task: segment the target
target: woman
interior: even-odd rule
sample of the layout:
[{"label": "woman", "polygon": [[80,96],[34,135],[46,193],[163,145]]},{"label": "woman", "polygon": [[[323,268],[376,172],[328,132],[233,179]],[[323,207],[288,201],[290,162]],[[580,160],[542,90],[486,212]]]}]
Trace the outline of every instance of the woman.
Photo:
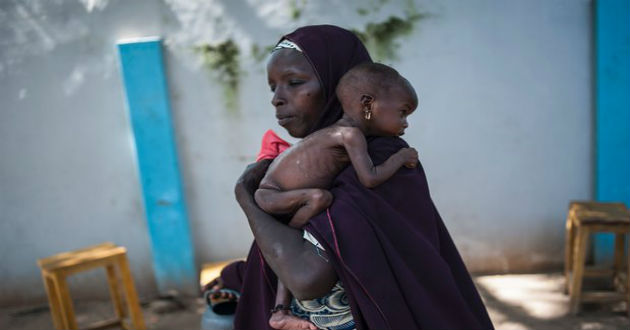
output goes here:
[{"label": "woman", "polygon": [[[431,200],[422,167],[401,170],[387,182],[374,189],[367,189],[360,184],[351,165],[338,176],[331,190],[336,199],[328,211],[315,217],[301,230],[295,230],[276,220],[257,207],[253,195],[270,162],[266,160],[249,165],[235,186],[236,198],[246,215],[255,238],[246,262],[231,264],[221,274],[221,287],[240,292],[234,323],[235,329],[270,329],[269,320],[275,297],[276,273],[298,300],[326,297],[342,283],[356,329],[416,329],[420,328],[443,329],[487,329],[492,327],[485,308],[459,255]],[[354,34],[333,25],[305,26],[284,37],[272,56],[267,68],[270,88],[274,94],[272,100],[279,123],[294,137],[301,138],[340,119],[342,111],[335,94],[337,82],[345,72],[355,65],[370,59],[364,47]],[[401,138],[371,138],[369,142],[369,153],[376,165],[407,144]],[[299,326],[313,326],[308,322]],[[271,323],[277,328],[285,326]]]}]

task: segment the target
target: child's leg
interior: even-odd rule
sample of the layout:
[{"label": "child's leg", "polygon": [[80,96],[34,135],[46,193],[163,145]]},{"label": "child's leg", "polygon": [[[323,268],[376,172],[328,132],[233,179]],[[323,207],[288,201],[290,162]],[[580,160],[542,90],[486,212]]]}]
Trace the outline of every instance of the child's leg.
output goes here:
[{"label": "child's leg", "polygon": [[284,309],[274,312],[271,316],[269,323],[272,328],[279,329],[303,329],[314,330],[318,328],[315,325],[308,321],[292,315],[288,309],[291,303],[292,296],[289,290],[284,286],[280,280],[278,280],[276,302],[276,306],[282,305]]},{"label": "child's leg", "polygon": [[275,306],[281,305],[285,308],[288,308],[290,305],[292,296],[290,292],[284,285],[280,280],[278,280],[277,287],[277,292]]},{"label": "child's leg", "polygon": [[256,203],[266,212],[272,214],[290,214],[295,212],[289,224],[291,226],[295,228],[301,228],[310,218],[319,213],[332,203],[333,197],[329,191],[322,189],[299,189],[287,191],[281,191],[273,189],[261,188],[256,191],[255,196]]}]

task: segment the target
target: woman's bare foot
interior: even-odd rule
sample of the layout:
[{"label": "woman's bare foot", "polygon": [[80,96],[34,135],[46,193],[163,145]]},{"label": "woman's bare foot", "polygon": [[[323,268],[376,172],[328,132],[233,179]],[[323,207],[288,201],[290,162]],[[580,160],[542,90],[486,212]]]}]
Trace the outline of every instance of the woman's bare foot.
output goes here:
[{"label": "woman's bare foot", "polygon": [[277,312],[273,313],[269,321],[269,324],[272,328],[280,330],[293,330],[297,329],[312,330],[317,330],[318,328],[312,323],[306,320],[297,317],[291,314],[289,311],[282,310]]}]

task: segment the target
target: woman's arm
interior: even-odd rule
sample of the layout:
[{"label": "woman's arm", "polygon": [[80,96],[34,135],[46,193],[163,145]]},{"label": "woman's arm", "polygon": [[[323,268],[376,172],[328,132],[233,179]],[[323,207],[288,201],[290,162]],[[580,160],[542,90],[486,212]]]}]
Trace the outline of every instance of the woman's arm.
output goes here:
[{"label": "woman's arm", "polygon": [[310,242],[303,240],[303,231],[295,229],[281,223],[260,209],[255,202],[254,193],[272,160],[262,160],[248,166],[237,182],[235,189],[236,198],[247,218],[256,242],[266,261],[280,279],[296,298],[301,300],[319,298],[328,293],[337,281],[337,276],[332,266],[317,253],[316,248]]}]

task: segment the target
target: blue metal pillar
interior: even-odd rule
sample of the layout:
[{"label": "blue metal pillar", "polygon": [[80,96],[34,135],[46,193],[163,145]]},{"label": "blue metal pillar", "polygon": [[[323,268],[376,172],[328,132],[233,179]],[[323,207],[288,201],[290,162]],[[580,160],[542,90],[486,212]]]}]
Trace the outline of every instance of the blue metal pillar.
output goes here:
[{"label": "blue metal pillar", "polygon": [[[621,201],[630,207],[630,0],[597,0],[595,4],[596,74],[596,153],[597,157],[596,172],[596,199],[602,201]],[[612,259],[614,238],[612,234],[600,234],[595,236],[595,262],[607,261]]]},{"label": "blue metal pillar", "polygon": [[178,166],[178,162],[171,118],[168,91],[163,62],[161,38],[143,38],[130,41],[122,41],[118,43],[122,75],[126,93],[128,109],[133,129],[146,214],[152,248],[154,269],[159,291],[162,295],[173,289],[189,293],[196,292],[197,272],[194,262],[194,253]]}]

